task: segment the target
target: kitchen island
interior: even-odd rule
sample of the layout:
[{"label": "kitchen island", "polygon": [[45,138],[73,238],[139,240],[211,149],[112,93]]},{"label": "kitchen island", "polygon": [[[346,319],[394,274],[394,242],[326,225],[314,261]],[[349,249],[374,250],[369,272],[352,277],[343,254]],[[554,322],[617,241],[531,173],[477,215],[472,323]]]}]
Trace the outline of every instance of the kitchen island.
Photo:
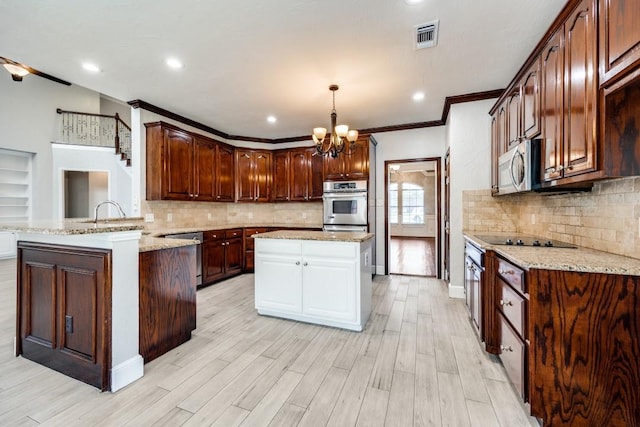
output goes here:
[{"label": "kitchen island", "polygon": [[[139,286],[138,253],[150,254],[194,244],[188,241],[176,241],[166,242],[162,239],[141,238],[143,225],[120,221],[108,222],[35,221],[26,223],[0,225],[0,229],[16,232],[18,242],[17,309],[16,354],[56,370],[106,391],[116,391],[143,376],[143,358],[139,332],[145,330],[144,325],[139,328],[140,311],[146,293],[138,294],[149,286],[157,286],[156,281]],[[195,265],[194,250],[185,255]],[[195,278],[193,284],[195,297]]]},{"label": "kitchen island", "polygon": [[348,329],[362,331],[370,315],[372,290],[371,277],[372,242],[374,234],[361,232],[332,232],[293,230],[284,230],[264,233],[253,236],[255,240],[255,305],[259,314]]}]

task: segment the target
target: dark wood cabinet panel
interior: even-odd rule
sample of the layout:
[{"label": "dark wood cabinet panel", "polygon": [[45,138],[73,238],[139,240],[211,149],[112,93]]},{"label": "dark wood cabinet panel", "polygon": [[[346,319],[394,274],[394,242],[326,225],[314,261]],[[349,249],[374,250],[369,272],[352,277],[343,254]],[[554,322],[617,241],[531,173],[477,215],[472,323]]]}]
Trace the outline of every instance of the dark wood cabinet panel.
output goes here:
[{"label": "dark wood cabinet panel", "polygon": [[163,198],[169,200],[190,200],[192,196],[193,186],[192,180],[193,176],[193,138],[187,133],[171,129],[164,129],[164,172],[163,176],[164,182],[164,190]]},{"label": "dark wood cabinet panel", "polygon": [[18,242],[17,332],[16,354],[104,390],[110,390],[111,336],[111,252],[107,250]]},{"label": "dark wood cabinet panel", "polygon": [[235,176],[234,151],[233,147],[225,145],[218,145],[217,150],[217,165],[218,169],[217,178],[217,183],[216,200],[223,202],[233,202],[235,195]]},{"label": "dark wood cabinet panel", "polygon": [[530,67],[525,76],[521,85],[521,112],[522,134],[525,139],[532,139],[540,134],[540,98],[541,94],[540,89],[540,58],[538,57]]},{"label": "dark wood cabinet panel", "polygon": [[238,274],[242,272],[243,268],[244,253],[243,248],[243,240],[240,236],[239,238],[230,239],[226,241],[225,256],[225,272],[227,276]]},{"label": "dark wood cabinet panel", "polygon": [[306,148],[307,155],[310,160],[310,182],[308,188],[308,200],[322,200],[324,176],[323,173],[323,157],[317,154],[315,147]]},{"label": "dark wood cabinet panel", "polygon": [[640,3],[636,0],[600,0],[598,18],[599,22],[600,46],[599,50],[600,60],[600,85],[603,86],[623,75],[640,65],[640,24]]},{"label": "dark wood cabinet panel", "polygon": [[552,37],[543,50],[541,57],[542,92],[541,107],[542,135],[543,145],[541,149],[543,154],[542,165],[543,180],[547,181],[556,179],[561,176],[561,170],[563,146],[563,122],[564,64],[563,45],[564,35],[563,31],[557,31]]},{"label": "dark wood cabinet panel", "polygon": [[244,228],[244,272],[254,272],[254,265],[255,255],[254,251],[255,245],[255,240],[251,236],[269,231],[270,229],[263,227],[257,227],[253,228]]},{"label": "dark wood cabinet panel", "polygon": [[500,150],[500,139],[499,135],[500,133],[498,115],[494,114],[491,119],[491,190],[493,194],[497,193],[498,189],[498,160],[501,153]]},{"label": "dark wood cabinet panel", "polygon": [[354,146],[351,150],[348,142],[345,142],[346,146],[343,152],[336,157],[331,157],[331,155],[323,156],[323,161],[324,179],[332,181],[363,179],[367,179],[369,175],[369,138],[365,137],[357,140]]},{"label": "dark wood cabinet panel", "polygon": [[564,57],[565,61],[564,138],[564,153],[563,172],[565,177],[576,175],[595,170],[596,164],[597,99],[598,91],[595,70],[597,66],[596,7],[595,0],[583,0],[565,23],[565,44]]},{"label": "dark wood cabinet panel", "polygon": [[272,155],[270,151],[262,150],[236,149],[236,201],[243,202],[267,202],[271,201],[272,176]]},{"label": "dark wood cabinet panel", "polygon": [[139,305],[140,309],[139,326],[139,339],[140,353],[146,363],[187,341],[191,338],[191,333],[196,327],[196,245],[145,252],[139,253]]},{"label": "dark wood cabinet panel", "polygon": [[234,165],[235,159],[233,147],[207,137],[186,131],[163,122],[145,123],[146,129],[146,200],[218,201],[234,201],[235,194]]},{"label": "dark wood cabinet panel", "polygon": [[521,102],[520,87],[516,86],[511,92],[506,101],[505,110],[506,108],[506,132],[507,150],[518,144],[521,140],[521,135],[520,106]]},{"label": "dark wood cabinet panel", "polygon": [[216,201],[216,176],[218,175],[217,164],[217,145],[211,141],[200,138],[195,138],[194,157],[194,181],[195,185],[194,194],[194,198],[200,201]]},{"label": "dark wood cabinet panel", "polygon": [[214,240],[207,241],[206,238],[202,245],[202,280],[203,284],[210,283],[221,279],[225,277],[225,243],[224,239]]},{"label": "dark wood cabinet panel", "polygon": [[202,254],[202,279],[203,285],[205,285],[242,273],[244,266],[244,251],[243,238],[244,234],[243,229],[230,229],[228,230],[210,230],[203,233]]},{"label": "dark wood cabinet panel", "polygon": [[308,196],[310,180],[310,162],[310,158],[304,150],[295,150],[290,153],[291,163],[291,175],[290,184],[291,200],[298,201],[304,201],[308,200]]},{"label": "dark wood cabinet panel", "polygon": [[273,153],[273,201],[289,201],[290,197],[289,193],[290,173],[290,157],[291,153],[287,150],[279,150]]},{"label": "dark wood cabinet panel", "polygon": [[542,418],[546,426],[640,426],[640,363],[640,304],[640,281],[639,277],[563,271],[531,270],[531,358],[533,376],[530,399],[532,414]]}]

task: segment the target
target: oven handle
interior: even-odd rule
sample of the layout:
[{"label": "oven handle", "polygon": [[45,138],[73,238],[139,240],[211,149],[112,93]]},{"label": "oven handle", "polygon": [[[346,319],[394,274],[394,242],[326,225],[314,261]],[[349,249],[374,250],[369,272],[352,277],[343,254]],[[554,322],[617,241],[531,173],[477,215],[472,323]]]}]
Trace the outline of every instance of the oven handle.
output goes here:
[{"label": "oven handle", "polygon": [[351,193],[347,193],[341,192],[343,193],[324,193],[323,195],[323,199],[332,198],[361,198],[366,199],[367,197],[367,193],[365,192]]}]

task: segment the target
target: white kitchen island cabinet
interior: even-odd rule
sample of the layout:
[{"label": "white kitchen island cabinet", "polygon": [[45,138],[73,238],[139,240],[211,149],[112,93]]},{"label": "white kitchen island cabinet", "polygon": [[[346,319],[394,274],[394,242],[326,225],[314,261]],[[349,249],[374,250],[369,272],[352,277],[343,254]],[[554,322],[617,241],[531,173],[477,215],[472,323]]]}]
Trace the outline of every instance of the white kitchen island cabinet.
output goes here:
[{"label": "white kitchen island cabinet", "polygon": [[372,234],[364,233],[338,233],[295,231],[264,233],[256,236],[255,249],[255,304],[259,314],[279,317],[359,331],[363,330],[371,312],[371,276],[370,271]]}]

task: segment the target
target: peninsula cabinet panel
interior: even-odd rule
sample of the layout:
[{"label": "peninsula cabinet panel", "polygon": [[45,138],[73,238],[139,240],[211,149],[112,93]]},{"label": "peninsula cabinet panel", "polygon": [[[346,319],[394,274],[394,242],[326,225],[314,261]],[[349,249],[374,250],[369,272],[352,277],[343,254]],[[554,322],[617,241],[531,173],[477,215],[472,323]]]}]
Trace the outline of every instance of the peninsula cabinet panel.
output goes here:
[{"label": "peninsula cabinet panel", "polygon": [[140,309],[139,326],[139,339],[140,353],[146,363],[160,356],[190,339],[192,331],[196,328],[196,245],[145,252],[139,253],[139,305]]},{"label": "peninsula cabinet panel", "polygon": [[565,177],[581,174],[595,170],[596,164],[597,99],[598,93],[596,68],[597,64],[597,48],[596,7],[595,0],[583,0],[565,23],[565,48],[564,57],[565,61],[564,138],[564,155],[563,172]]},{"label": "peninsula cabinet panel", "polygon": [[111,294],[111,252],[107,250],[18,242],[17,311],[16,354],[104,390],[110,390]]},{"label": "peninsula cabinet panel", "polygon": [[545,426],[640,426],[640,326],[640,277],[631,276],[540,270],[531,270],[531,348],[532,380],[530,401],[532,414],[543,419]]},{"label": "peninsula cabinet panel", "polygon": [[640,16],[640,2],[636,0],[599,0],[599,16],[598,14],[600,37],[600,86],[608,85],[613,80],[623,75],[640,64]]}]

